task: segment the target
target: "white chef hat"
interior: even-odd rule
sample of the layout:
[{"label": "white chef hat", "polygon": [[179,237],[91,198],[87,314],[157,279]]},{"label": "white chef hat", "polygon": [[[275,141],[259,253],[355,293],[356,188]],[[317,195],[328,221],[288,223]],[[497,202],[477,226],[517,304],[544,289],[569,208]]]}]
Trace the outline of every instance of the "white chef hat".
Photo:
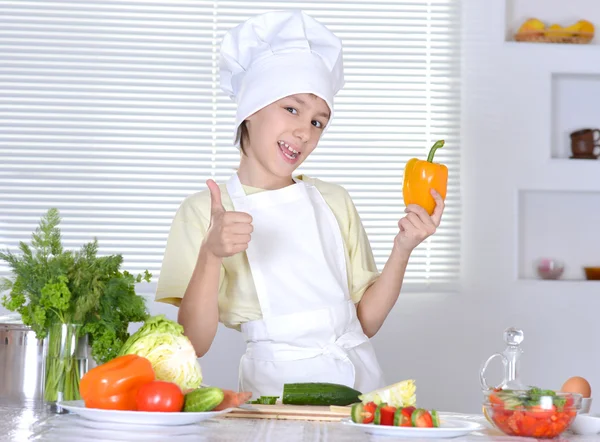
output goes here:
[{"label": "white chef hat", "polygon": [[329,107],[331,113],[330,122],[333,115],[333,98],[344,84],[342,44],[340,39],[320,23],[302,11],[291,10],[268,12],[254,17],[233,28],[225,35],[221,45],[220,74],[221,89],[237,104],[237,110],[234,131],[234,143],[239,149],[240,137],[240,125],[246,118],[270,104],[289,95],[301,93],[311,93],[323,99]]}]

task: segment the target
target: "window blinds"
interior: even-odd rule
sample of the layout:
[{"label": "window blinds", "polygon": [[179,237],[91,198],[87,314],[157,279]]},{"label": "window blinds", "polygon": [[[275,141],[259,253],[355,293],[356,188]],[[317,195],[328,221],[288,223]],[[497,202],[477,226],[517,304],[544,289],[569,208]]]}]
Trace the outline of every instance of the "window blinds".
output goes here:
[{"label": "window blinds", "polygon": [[[240,157],[231,143],[235,105],[218,89],[219,44],[225,31],[254,14],[276,9],[301,8],[343,38],[346,84],[336,100],[336,118],[320,144],[298,172],[340,184],[349,191],[362,218],[380,270],[389,255],[403,210],[402,187],[404,163],[413,156],[426,157],[429,147],[438,139],[446,139],[446,146],[436,153],[436,160],[448,165],[450,172],[446,210],[438,232],[414,251],[405,276],[405,289],[444,290],[459,280],[460,248],[460,2],[453,0],[374,1],[352,0],[327,1],[77,0],[3,0],[0,4],[0,247],[15,249],[21,240],[27,241],[47,208],[56,207],[61,211],[63,239],[66,248],[77,248],[97,236],[101,253],[122,253],[125,268],[135,273],[148,268],[156,282],[172,217],[184,197],[203,189],[209,176],[221,183],[230,176]],[[0,276],[8,276],[8,268],[0,262]]]}]

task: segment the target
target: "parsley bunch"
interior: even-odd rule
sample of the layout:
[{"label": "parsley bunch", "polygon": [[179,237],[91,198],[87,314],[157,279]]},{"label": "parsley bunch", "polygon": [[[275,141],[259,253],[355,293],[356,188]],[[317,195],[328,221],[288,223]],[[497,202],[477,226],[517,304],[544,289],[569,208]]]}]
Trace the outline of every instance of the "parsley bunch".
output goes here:
[{"label": "parsley bunch", "polygon": [[45,338],[52,324],[81,324],[80,335],[88,334],[93,358],[100,364],[116,357],[123,344],[129,337],[128,328],[129,322],[143,322],[149,317],[143,297],[135,294],[135,283],[150,281],[151,274],[146,271],[135,276],[126,271],[120,270],[123,260],[122,255],[98,256],[98,239],[83,245],[79,251],[65,250],[62,245],[59,225],[61,220],[58,209],[50,208],[32,235],[31,245],[19,242],[20,255],[7,250],[0,252],[0,259],[7,263],[13,274],[13,279],[5,278],[0,281],[0,292],[9,291],[2,298],[2,304],[6,309],[20,313],[24,324],[31,327],[39,340]]}]

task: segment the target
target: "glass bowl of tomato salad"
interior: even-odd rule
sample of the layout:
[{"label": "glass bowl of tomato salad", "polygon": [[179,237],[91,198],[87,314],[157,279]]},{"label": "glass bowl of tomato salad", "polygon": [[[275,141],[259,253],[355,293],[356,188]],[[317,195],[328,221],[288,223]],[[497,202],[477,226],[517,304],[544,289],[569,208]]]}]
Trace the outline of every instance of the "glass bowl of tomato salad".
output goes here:
[{"label": "glass bowl of tomato salad", "polygon": [[570,427],[581,407],[582,395],[573,393],[567,393],[545,390],[535,387],[525,390],[497,389],[484,391],[484,399],[483,408],[487,418],[492,422],[494,426],[505,434],[510,436],[531,437],[541,439],[549,439],[557,437]]}]

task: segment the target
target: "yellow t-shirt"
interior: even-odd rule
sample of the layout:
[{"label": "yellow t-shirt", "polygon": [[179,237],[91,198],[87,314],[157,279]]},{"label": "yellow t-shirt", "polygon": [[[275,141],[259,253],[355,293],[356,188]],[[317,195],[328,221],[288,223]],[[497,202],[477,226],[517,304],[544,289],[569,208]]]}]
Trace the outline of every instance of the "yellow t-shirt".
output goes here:
[{"label": "yellow t-shirt", "polygon": [[[189,195],[180,206],[173,220],[167,242],[159,278],[155,300],[179,306],[196,264],[199,249],[210,223],[210,209],[211,203],[209,190]],[[347,191],[341,186],[301,175],[297,178],[312,184],[318,189],[335,216],[339,224],[344,244],[348,281],[351,297],[355,303],[359,302],[366,289],[374,282],[379,275],[374,259],[371,247],[357,211]],[[219,320],[227,327],[238,329],[240,324],[248,321],[261,319],[262,315],[246,253],[239,253],[223,260],[220,277],[218,300],[219,312]],[[219,184],[224,209],[229,211],[234,209],[225,184]],[[243,186],[247,195],[264,191],[258,188]]]}]

